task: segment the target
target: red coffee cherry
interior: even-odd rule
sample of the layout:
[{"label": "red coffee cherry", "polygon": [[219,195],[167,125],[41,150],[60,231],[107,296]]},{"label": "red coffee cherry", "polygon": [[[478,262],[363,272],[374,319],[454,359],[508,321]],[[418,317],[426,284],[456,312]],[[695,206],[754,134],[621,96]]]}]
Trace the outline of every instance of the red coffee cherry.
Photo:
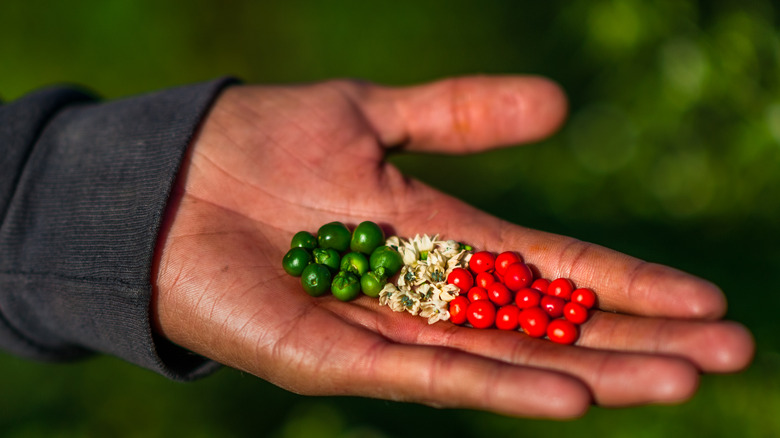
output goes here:
[{"label": "red coffee cherry", "polygon": [[470,303],[467,309],[467,320],[473,327],[483,329],[493,326],[496,316],[496,309],[493,303],[488,300],[481,300]]},{"label": "red coffee cherry", "polygon": [[581,305],[575,302],[569,302],[564,305],[563,313],[565,318],[575,324],[583,324],[587,320],[588,316],[588,309]]},{"label": "red coffee cherry", "polygon": [[467,270],[463,268],[458,267],[451,271],[447,278],[447,283],[452,284],[459,287],[461,291],[467,291],[472,288],[474,284],[474,280],[472,274]]},{"label": "red coffee cherry", "polygon": [[521,262],[517,262],[508,266],[504,274],[504,284],[512,291],[518,291],[523,288],[529,287],[533,280],[533,275],[529,267],[525,264]]},{"label": "red coffee cherry", "polygon": [[534,280],[530,287],[539,291],[546,294],[547,293],[550,282],[550,280],[542,278],[541,278]]},{"label": "red coffee cherry", "polygon": [[587,309],[590,309],[594,307],[596,300],[596,295],[591,289],[585,288],[579,288],[572,291],[571,301],[577,303],[581,305]]},{"label": "red coffee cherry", "polygon": [[496,257],[494,265],[495,271],[498,275],[503,276],[508,266],[514,263],[523,262],[523,259],[515,252],[511,251],[507,251],[500,254]]},{"label": "red coffee cherry", "polygon": [[483,288],[487,290],[489,286],[497,281],[494,275],[488,272],[482,272],[477,274],[475,278],[475,285]]},{"label": "red coffee cherry", "polygon": [[512,302],[513,298],[513,294],[504,284],[496,282],[489,286],[487,293],[490,300],[498,306],[504,306]]},{"label": "red coffee cherry", "polygon": [[550,282],[547,292],[548,295],[559,297],[565,300],[569,300],[574,289],[573,283],[567,278],[559,278]]},{"label": "red coffee cherry", "polygon": [[489,300],[489,295],[486,289],[476,286],[468,290],[467,297],[470,302],[473,302],[481,300]]},{"label": "red coffee cherry", "polygon": [[498,329],[505,330],[515,330],[518,326],[519,323],[518,318],[521,312],[519,308],[511,304],[500,307],[497,311],[495,324]]},{"label": "red coffee cherry", "polygon": [[547,327],[547,336],[551,341],[562,344],[572,344],[577,340],[579,333],[576,325],[565,319],[555,319],[550,321]]},{"label": "red coffee cherry", "polygon": [[532,307],[538,307],[540,304],[541,294],[538,290],[530,288],[525,288],[518,290],[515,296],[515,303],[518,307],[522,309],[526,309]]},{"label": "red coffee cherry", "polygon": [[558,318],[563,315],[564,307],[566,303],[562,298],[549,295],[543,295],[540,301],[540,305],[543,310],[552,318]]},{"label": "red coffee cherry", "polygon": [[484,272],[488,272],[494,269],[495,259],[494,255],[487,251],[480,251],[472,254],[472,255],[468,263],[469,268],[473,273],[478,274]]},{"label": "red coffee cherry", "polygon": [[531,337],[542,338],[547,332],[547,328],[549,321],[549,317],[545,311],[538,307],[532,307],[527,309],[523,309],[518,318],[519,324],[523,331]]},{"label": "red coffee cherry", "polygon": [[467,308],[470,303],[468,299],[463,295],[459,295],[449,302],[450,321],[458,325],[463,325],[467,320]]}]

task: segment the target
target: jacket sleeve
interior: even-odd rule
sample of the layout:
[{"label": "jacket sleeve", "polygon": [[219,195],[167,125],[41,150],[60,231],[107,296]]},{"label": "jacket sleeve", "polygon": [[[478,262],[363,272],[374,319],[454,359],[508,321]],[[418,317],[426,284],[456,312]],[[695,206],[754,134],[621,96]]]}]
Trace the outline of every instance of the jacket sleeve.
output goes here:
[{"label": "jacket sleeve", "polygon": [[116,101],[100,102],[88,92],[72,88],[55,88],[42,90],[0,107],[0,350],[37,360],[56,361],[75,360],[98,352],[113,355],[177,380],[190,380],[212,372],[217,364],[179,348],[155,335],[150,324],[151,270],[159,226],[181,161],[198,125],[221,90],[235,81],[228,78]]}]

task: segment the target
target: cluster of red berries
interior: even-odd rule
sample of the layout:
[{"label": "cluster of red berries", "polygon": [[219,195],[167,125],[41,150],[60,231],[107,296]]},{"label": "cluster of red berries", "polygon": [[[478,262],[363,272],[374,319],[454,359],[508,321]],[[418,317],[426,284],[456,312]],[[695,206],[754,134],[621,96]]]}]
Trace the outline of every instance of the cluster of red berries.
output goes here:
[{"label": "cluster of red berries", "polygon": [[535,279],[531,270],[516,252],[504,252],[496,256],[489,251],[478,251],[471,256],[468,269],[456,268],[448,275],[447,282],[460,288],[461,294],[449,303],[450,320],[456,324],[462,325],[467,323],[476,328],[488,328],[495,327],[502,330],[521,330],[530,336],[540,338],[546,336],[556,343],[573,344],[579,337],[578,326],[588,319],[589,310],[596,304],[596,295],[591,289],[575,287],[569,278],[559,278],[551,281],[543,278]]}]

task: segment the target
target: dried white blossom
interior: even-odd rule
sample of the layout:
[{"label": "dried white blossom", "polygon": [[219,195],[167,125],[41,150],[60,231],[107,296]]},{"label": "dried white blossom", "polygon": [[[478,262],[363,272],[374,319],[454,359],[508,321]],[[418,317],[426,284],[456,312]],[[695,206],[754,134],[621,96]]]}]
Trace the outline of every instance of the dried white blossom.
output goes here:
[{"label": "dried white blossom", "polygon": [[430,267],[440,266],[440,267],[444,268],[448,262],[447,259],[443,253],[437,249],[434,249],[429,252],[428,257],[425,263]]},{"label": "dried white blossom", "polygon": [[432,283],[436,284],[441,283],[446,281],[448,273],[446,269],[441,265],[429,265],[426,270],[425,275],[426,280]]},{"label": "dried white blossom", "polygon": [[408,263],[412,263],[420,259],[419,251],[412,241],[406,240],[401,240],[401,245],[399,248],[399,252],[404,256],[405,256]]},{"label": "dried white blossom", "polygon": [[427,265],[423,264],[415,263],[413,264],[405,264],[400,271],[397,284],[399,288],[411,288],[419,286],[427,281],[426,274]]},{"label": "dried white blossom", "polygon": [[418,233],[414,238],[410,240],[409,244],[414,248],[417,253],[420,260],[427,260],[428,254],[433,250],[435,245],[437,241],[438,235],[431,237],[425,234],[421,237]]},{"label": "dried white blossom", "polygon": [[452,301],[456,297],[460,294],[460,287],[450,284],[445,284],[440,288],[440,292],[439,297],[442,300],[446,302]]},{"label": "dried white blossom", "polygon": [[401,255],[405,265],[410,265],[418,261],[420,256],[418,252],[414,248],[405,246],[401,246],[398,251]]},{"label": "dried white blossom", "polygon": [[439,300],[440,298],[441,290],[431,283],[427,283],[420,286],[417,291],[420,295],[421,301],[425,302],[429,302],[433,300]]},{"label": "dried white blossom", "polygon": [[437,249],[442,253],[449,258],[452,257],[456,254],[461,250],[461,246],[459,242],[452,240],[445,241],[440,241],[437,245]]},{"label": "dried white blossom", "polygon": [[413,315],[417,315],[421,306],[421,301],[419,295],[415,292],[411,292],[401,291],[401,293],[395,295],[391,308],[395,311],[407,311]]},{"label": "dried white blossom", "polygon": [[397,236],[392,236],[387,239],[386,240],[385,245],[397,250],[403,245],[401,239]]},{"label": "dried white blossom", "polygon": [[398,252],[402,257],[404,264],[409,265],[419,259],[419,255],[415,247],[408,241],[398,237],[399,236],[392,236],[385,240],[385,245],[390,247]]},{"label": "dried white blossom", "polygon": [[440,300],[436,300],[422,304],[421,309],[420,316],[423,317],[428,318],[428,324],[432,324],[440,320],[448,320],[450,315],[449,314],[447,303]]},{"label": "dried white blossom", "polygon": [[397,294],[398,290],[396,286],[392,282],[387,282],[379,293],[379,301],[380,305],[389,305],[389,301],[393,299],[393,295]]},{"label": "dried white blossom", "polygon": [[447,264],[447,268],[448,272],[453,270],[454,268],[459,267],[467,268],[472,254],[470,251],[463,250],[453,255],[453,256],[448,259]]},{"label": "dried white blossom", "polygon": [[400,298],[402,294],[400,294],[394,295],[394,298],[387,302],[390,309],[396,312],[402,312],[406,310],[404,305],[406,301],[402,301]]},{"label": "dried white blossom", "polygon": [[457,267],[466,268],[471,255],[470,247],[451,240],[444,241],[438,240],[438,235],[417,235],[409,240],[393,236],[387,239],[385,244],[397,250],[402,256],[404,264],[394,284],[388,283],[380,293],[380,305],[386,305],[395,311],[402,312],[404,311],[427,318],[429,323],[449,319],[448,303],[462,292],[457,286],[446,283],[447,275]]}]

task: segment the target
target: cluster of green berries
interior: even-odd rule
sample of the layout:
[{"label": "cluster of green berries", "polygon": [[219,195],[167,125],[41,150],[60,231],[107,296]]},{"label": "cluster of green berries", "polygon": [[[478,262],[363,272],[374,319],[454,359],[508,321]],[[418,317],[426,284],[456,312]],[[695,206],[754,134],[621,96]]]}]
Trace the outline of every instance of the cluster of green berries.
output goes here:
[{"label": "cluster of green berries", "polygon": [[375,222],[366,221],[361,223],[351,232],[347,226],[340,222],[330,222],[320,227],[316,235],[306,231],[297,232],[291,240],[290,249],[283,258],[282,264],[285,271],[292,276],[300,277],[303,289],[312,296],[320,296],[330,291],[338,300],[347,301],[357,298],[361,292],[369,297],[377,297],[389,278],[398,272],[403,266],[403,259],[397,251],[385,244],[385,233]]}]

